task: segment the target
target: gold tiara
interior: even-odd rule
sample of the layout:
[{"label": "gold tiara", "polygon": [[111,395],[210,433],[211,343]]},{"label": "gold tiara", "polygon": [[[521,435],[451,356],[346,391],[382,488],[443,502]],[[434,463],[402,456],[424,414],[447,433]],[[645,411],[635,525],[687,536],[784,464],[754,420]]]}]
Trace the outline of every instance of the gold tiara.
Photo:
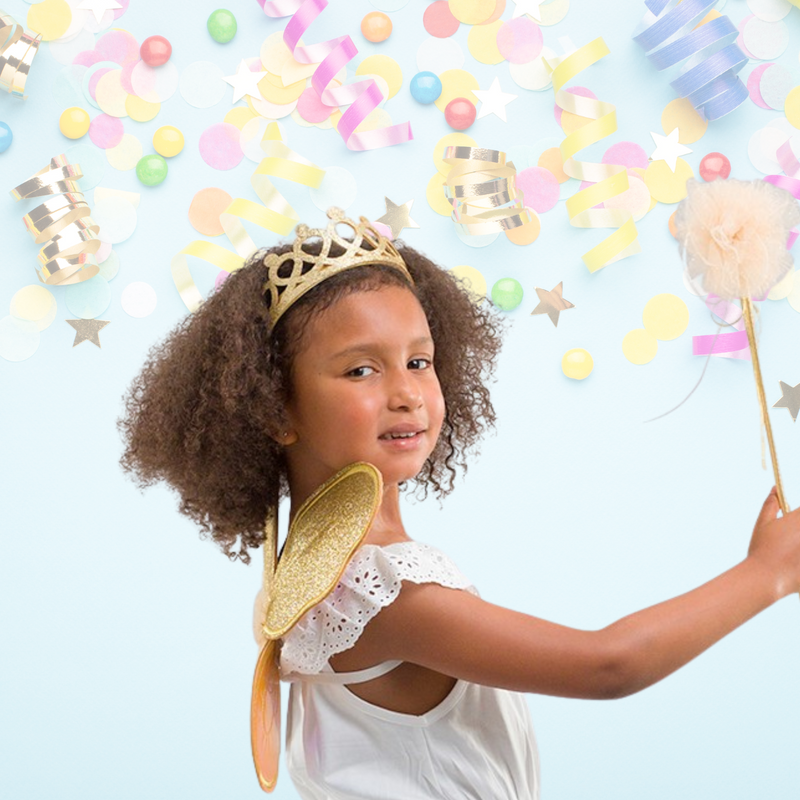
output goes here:
[{"label": "gold tiara", "polygon": [[[390,240],[380,234],[372,224],[363,216],[358,223],[346,217],[341,209],[334,207],[327,210],[327,215],[331,221],[325,229],[310,229],[304,223],[295,227],[296,238],[290,251],[281,255],[269,254],[262,261],[268,272],[268,279],[262,286],[268,304],[272,328],[291,305],[312,288],[326,279],[348,269],[364,265],[387,265],[400,271],[412,286],[414,282],[402,257]],[[305,250],[307,243],[321,241],[320,253],[316,255]],[[337,231],[338,225],[346,225],[352,232],[353,239],[343,238]],[[331,255],[331,249],[343,251],[338,255]]]}]

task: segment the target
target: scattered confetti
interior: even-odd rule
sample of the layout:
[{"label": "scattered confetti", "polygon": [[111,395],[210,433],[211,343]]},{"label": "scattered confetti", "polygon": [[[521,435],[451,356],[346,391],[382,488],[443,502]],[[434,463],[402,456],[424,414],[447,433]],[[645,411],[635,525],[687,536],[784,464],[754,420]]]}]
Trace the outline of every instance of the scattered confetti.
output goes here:
[{"label": "scattered confetti", "polygon": [[155,310],[157,303],[157,296],[155,291],[150,284],[143,282],[133,282],[126,286],[121,295],[120,300],[123,310],[132,317],[141,318],[148,316]]},{"label": "scattered confetti", "polygon": [[552,81],[544,62],[556,58],[556,52],[545,46],[542,50],[539,58],[524,64],[509,64],[509,72],[512,79],[519,86],[528,90],[541,91],[550,88]]},{"label": "scattered confetti", "polygon": [[92,120],[89,129],[89,134],[90,138],[95,145],[103,149],[117,146],[121,141],[124,134],[124,127],[122,121],[118,118],[110,116],[106,114],[100,114]]},{"label": "scattered confetti", "polygon": [[665,161],[661,160],[652,162],[648,167],[645,173],[645,183],[653,198],[660,202],[667,204],[677,203],[686,196],[686,181],[693,176],[693,171],[685,160],[678,157],[675,172],[671,171]]},{"label": "scattered confetti", "polygon": [[576,380],[582,380],[588,377],[593,370],[593,359],[589,352],[581,348],[576,348],[567,351],[562,358],[561,366],[563,374],[567,377]]},{"label": "scattered confetti", "polygon": [[443,112],[449,103],[456,98],[464,98],[474,105],[478,103],[478,99],[471,90],[480,88],[477,79],[469,72],[459,69],[452,69],[444,72],[439,75],[442,85],[442,92],[435,102],[436,107]]},{"label": "scattered confetti", "polygon": [[751,137],[748,144],[748,157],[755,168],[765,174],[775,174],[782,172],[777,154],[778,148],[788,140],[789,136],[777,128],[768,126],[756,131]]},{"label": "scattered confetti", "polygon": [[105,153],[109,164],[117,170],[124,171],[135,169],[136,165],[141,157],[143,152],[141,143],[135,135],[126,133],[117,146],[106,149]]},{"label": "scattered confetti", "polygon": [[487,294],[487,285],[484,277],[482,273],[474,267],[467,265],[458,265],[450,270],[453,275],[460,283],[470,296],[474,303],[481,303]]},{"label": "scattered confetti", "polygon": [[796,275],[796,270],[789,270],[785,276],[776,284],[772,288],[768,294],[768,299],[774,301],[785,299],[790,295],[793,289]]},{"label": "scattered confetti", "polygon": [[446,217],[450,217],[453,208],[445,193],[446,176],[437,171],[429,181],[426,188],[426,198],[429,204],[434,211],[439,214]]},{"label": "scattered confetti", "polygon": [[365,58],[359,63],[355,74],[360,77],[377,75],[384,79],[388,87],[388,94],[384,99],[389,99],[395,96],[402,86],[403,78],[402,71],[398,63],[391,57],[384,55],[373,55]]},{"label": "scattered confetti", "polygon": [[447,0],[437,0],[427,6],[423,14],[423,26],[429,35],[438,38],[447,38],[453,35],[458,29],[460,22],[453,16]]},{"label": "scattered confetti", "polygon": [[461,23],[472,25],[480,24],[486,21],[493,13],[495,9],[495,0],[449,0],[449,7],[454,17]]},{"label": "scattered confetti", "polygon": [[531,220],[526,224],[512,228],[507,229],[505,232],[506,238],[513,244],[520,246],[525,246],[533,243],[539,236],[541,229],[539,217],[533,209],[525,208]]},{"label": "scattered confetti", "polygon": [[788,29],[784,21],[768,22],[753,16],[744,26],[742,33],[742,40],[748,51],[754,58],[762,60],[770,60],[778,58],[786,49],[789,39]]},{"label": "scattered confetti", "polygon": [[649,164],[648,156],[645,150],[639,145],[633,142],[627,141],[623,141],[610,146],[605,152],[601,161],[605,164],[619,165],[629,168],[639,168],[646,169]]},{"label": "scattered confetti", "polygon": [[516,188],[522,192],[525,207],[530,208],[539,213],[543,213],[555,207],[560,197],[560,184],[553,174],[548,170],[539,166],[527,168],[516,174]]},{"label": "scattered confetti", "polygon": [[689,100],[685,98],[677,98],[668,103],[663,112],[661,118],[662,128],[665,134],[671,133],[676,127],[679,131],[678,140],[681,144],[690,144],[700,139],[706,132],[708,125],[708,121],[696,111]]},{"label": "scattered confetti", "polygon": [[634,329],[624,336],[622,345],[623,353],[630,362],[638,365],[642,365],[651,362],[657,353],[658,347],[658,339],[645,329]]},{"label": "scattered confetti", "polygon": [[748,77],[747,84],[748,93],[752,101],[761,108],[768,109],[769,107],[766,103],[761,95],[760,88],[761,77],[767,68],[774,65],[771,63],[759,65],[753,69]]},{"label": "scattered confetti", "polygon": [[232,197],[222,189],[211,187],[198,191],[193,198],[188,213],[189,221],[193,228],[203,235],[210,236],[220,236],[224,231],[220,221],[220,215],[228,208],[232,201]]},{"label": "scattered confetti", "polygon": [[236,167],[241,161],[244,155],[239,140],[241,132],[235,126],[225,123],[220,123],[207,128],[201,135],[199,141],[199,148],[201,156],[208,165],[219,170],[227,170]]},{"label": "scattered confetti", "polygon": [[692,153],[691,149],[686,147],[679,142],[679,128],[674,128],[669,135],[665,137],[651,131],[651,135],[656,145],[656,149],[650,156],[651,162],[656,162],[662,160],[667,164],[670,170],[674,173],[679,156]]},{"label": "scattered confetti", "polygon": [[236,103],[243,97],[248,96],[259,98],[262,96],[259,88],[259,81],[269,74],[265,71],[254,72],[250,70],[245,60],[241,60],[238,67],[235,75],[222,77],[224,81],[233,87],[232,103]]},{"label": "scattered confetti", "polygon": [[543,39],[541,30],[537,24],[524,16],[502,23],[497,35],[497,47],[502,56],[512,64],[523,64],[528,63],[540,56],[543,46]]},{"label": "scattered confetti", "polygon": [[119,257],[117,251],[111,250],[107,258],[104,259],[99,265],[99,274],[108,281],[110,281],[115,278],[119,271],[120,263]]},{"label": "scattered confetti", "polygon": [[685,302],[674,294],[665,293],[657,295],[649,300],[645,306],[643,313],[643,324],[646,331],[659,340],[673,340],[685,332],[689,321],[689,312]]},{"label": "scattered confetti", "polygon": [[134,67],[131,73],[131,84],[136,94],[143,99],[151,103],[162,103],[173,95],[178,88],[180,80],[178,69],[171,60],[160,67],[151,67],[140,60]]},{"label": "scattered confetti", "polygon": [[505,58],[498,48],[497,35],[504,24],[500,19],[490,24],[485,24],[472,27],[468,35],[468,48],[473,57],[479,62],[492,65],[502,62]]},{"label": "scattered confetti", "polygon": [[759,85],[759,92],[765,104],[771,109],[783,111],[787,97],[796,83],[795,77],[789,69],[779,64],[773,64],[763,72]]},{"label": "scattered confetti", "polygon": [[787,16],[793,6],[788,0],[747,0],[747,5],[756,17],[768,22],[774,22],[782,19]]},{"label": "scattered confetti", "polygon": [[12,297],[9,311],[11,316],[34,323],[39,331],[46,329],[56,317],[57,305],[55,297],[46,287],[39,285],[29,285],[17,291]]}]

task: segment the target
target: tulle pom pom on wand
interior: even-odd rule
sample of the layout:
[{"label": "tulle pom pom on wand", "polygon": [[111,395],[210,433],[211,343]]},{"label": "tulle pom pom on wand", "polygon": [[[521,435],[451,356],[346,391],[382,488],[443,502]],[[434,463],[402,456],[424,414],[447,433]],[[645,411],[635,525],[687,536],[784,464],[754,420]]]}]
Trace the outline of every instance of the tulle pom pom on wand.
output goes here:
[{"label": "tulle pom pom on wand", "polygon": [[766,430],[780,508],[785,515],[790,511],[783,492],[759,363],[754,325],[752,300],[764,298],[771,288],[792,269],[793,259],[787,248],[787,241],[792,228],[800,223],[800,206],[790,193],[762,180],[742,181],[728,179],[702,184],[694,180],[687,182],[687,196],[681,203],[676,214],[677,237],[689,277],[703,287],[703,291],[729,301],[740,300],[751,353],[762,420]]}]

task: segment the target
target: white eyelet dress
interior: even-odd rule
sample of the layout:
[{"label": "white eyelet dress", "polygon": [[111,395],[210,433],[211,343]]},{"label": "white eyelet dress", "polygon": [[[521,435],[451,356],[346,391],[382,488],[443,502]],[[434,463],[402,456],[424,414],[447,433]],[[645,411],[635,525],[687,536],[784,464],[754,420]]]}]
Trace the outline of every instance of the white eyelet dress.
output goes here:
[{"label": "white eyelet dress", "polygon": [[287,767],[302,800],[539,800],[539,765],[536,744],[525,697],[521,694],[459,680],[443,702],[421,716],[389,711],[362,700],[347,689],[345,685],[373,679],[402,663],[393,660],[359,672],[335,673],[328,664],[328,658],[353,646],[370,620],[399,595],[403,581],[437,584],[478,594],[450,560],[436,548],[416,542],[402,542],[387,546],[363,545],[355,554],[331,595],[305,614],[282,641],[281,676],[291,682],[286,737]]}]

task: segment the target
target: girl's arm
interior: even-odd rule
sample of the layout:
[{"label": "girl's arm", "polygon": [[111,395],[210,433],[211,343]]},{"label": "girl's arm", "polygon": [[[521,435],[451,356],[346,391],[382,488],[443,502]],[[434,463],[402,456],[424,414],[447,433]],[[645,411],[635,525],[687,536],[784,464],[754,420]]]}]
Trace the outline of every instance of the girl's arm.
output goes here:
[{"label": "girl's arm", "polygon": [[632,694],[664,678],[780,598],[800,589],[800,509],[777,519],[778,504],[774,489],[765,503],[753,533],[748,557],[736,566],[693,591],[626,617],[597,632],[573,629],[487,603],[470,594],[433,584],[405,584],[398,598],[370,622],[355,647],[364,666],[386,659],[402,659],[460,679],[514,690],[580,698],[615,698]]}]

